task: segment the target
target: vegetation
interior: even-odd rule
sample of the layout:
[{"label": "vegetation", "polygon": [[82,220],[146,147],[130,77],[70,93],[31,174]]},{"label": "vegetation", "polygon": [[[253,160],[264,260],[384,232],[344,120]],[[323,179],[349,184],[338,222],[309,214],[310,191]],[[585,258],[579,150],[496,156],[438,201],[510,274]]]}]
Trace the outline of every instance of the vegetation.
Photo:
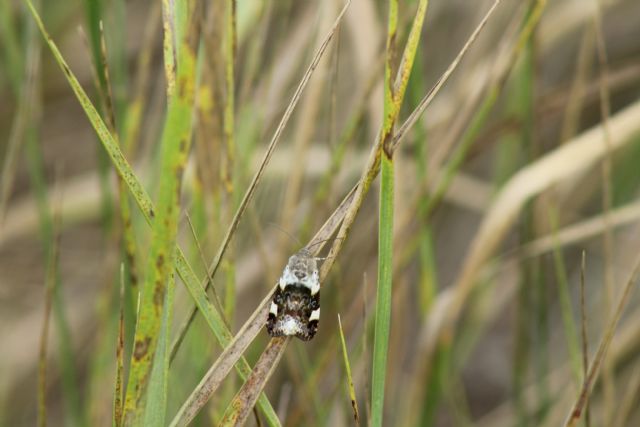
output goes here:
[{"label": "vegetation", "polygon": [[[633,0],[594,1],[589,9],[579,2],[489,0],[466,2],[415,0],[295,2],[81,0],[77,1],[0,0],[1,121],[0,244],[2,344],[0,425],[81,426],[243,425],[500,426],[582,425],[631,426],[640,423],[640,329],[637,284],[640,268],[638,234],[640,175],[640,80],[638,7]],[[273,289],[289,256],[306,246],[320,262],[322,316],[317,336],[308,343],[289,337],[270,338],[264,329]]]}]

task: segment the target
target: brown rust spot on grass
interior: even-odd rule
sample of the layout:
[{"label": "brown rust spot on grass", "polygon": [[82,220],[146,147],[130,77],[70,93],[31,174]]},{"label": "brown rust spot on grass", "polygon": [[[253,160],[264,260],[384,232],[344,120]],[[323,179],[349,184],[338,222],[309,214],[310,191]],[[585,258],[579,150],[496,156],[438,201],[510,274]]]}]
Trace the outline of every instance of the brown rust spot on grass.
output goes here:
[{"label": "brown rust spot on grass", "polygon": [[189,76],[183,76],[179,76],[178,83],[177,81],[178,96],[181,100],[185,101],[189,101],[193,99],[194,95],[194,86],[192,80]]},{"label": "brown rust spot on grass", "polygon": [[175,169],[176,187],[175,185],[176,195],[176,200],[180,201],[181,191],[181,182],[184,170],[184,168],[182,165],[178,165]]},{"label": "brown rust spot on grass", "polygon": [[71,71],[66,63],[62,62],[61,64],[64,72],[68,77],[72,77],[72,75]]},{"label": "brown rust spot on grass", "polygon": [[351,399],[351,404],[353,411],[354,420],[355,420],[358,425],[359,423],[359,415],[357,407],[355,400]]},{"label": "brown rust spot on grass", "polygon": [[133,355],[135,360],[139,360],[141,359],[147,354],[149,346],[151,339],[150,337],[146,337],[142,340],[136,340],[134,348],[134,352]]},{"label": "brown rust spot on grass", "polygon": [[154,290],[153,299],[154,306],[156,309],[157,312],[162,306],[162,305],[164,297],[164,287],[162,286],[162,282],[158,280],[159,281],[156,281]]},{"label": "brown rust spot on grass", "polygon": [[392,143],[393,140],[391,132],[386,132],[388,133],[385,133],[383,142],[382,147],[384,153],[386,157],[390,160],[391,160],[393,156]]},{"label": "brown rust spot on grass", "polygon": [[[183,174],[184,169],[182,165],[177,165],[175,169],[175,177],[178,183],[180,182]],[[178,186],[179,188],[179,185]]]},{"label": "brown rust spot on grass", "polygon": [[159,270],[163,268],[165,260],[163,254],[159,254],[156,259],[156,268]]}]

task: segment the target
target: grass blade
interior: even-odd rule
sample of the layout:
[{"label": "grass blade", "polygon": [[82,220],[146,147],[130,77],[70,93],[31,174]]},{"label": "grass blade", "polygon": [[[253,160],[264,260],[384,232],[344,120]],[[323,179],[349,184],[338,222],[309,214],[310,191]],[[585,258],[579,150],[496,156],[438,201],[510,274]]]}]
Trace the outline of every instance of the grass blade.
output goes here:
[{"label": "grass blade", "polygon": [[158,345],[153,364],[149,385],[147,403],[145,407],[144,426],[162,426],[166,425],[165,421],[166,413],[169,370],[169,361],[170,329],[172,317],[172,311],[175,286],[175,281],[172,273],[169,279],[162,318],[161,328],[158,340]]},{"label": "grass blade", "polygon": [[359,412],[356,397],[355,389],[351,371],[351,368],[347,351],[340,315],[338,315],[338,321],[341,344],[348,384],[349,394],[354,417],[355,424],[359,426],[360,424]]},{"label": "grass blade", "polygon": [[[579,384],[581,376],[578,335],[576,326],[574,320],[567,270],[562,249],[556,238],[556,241],[552,252],[558,290],[559,303],[567,348],[576,384]],[[558,211],[552,208],[548,218],[552,228],[552,234],[557,238],[558,218]]]},{"label": "grass blade", "polygon": [[124,264],[121,264],[120,275],[120,309],[118,325],[118,335],[116,349],[116,373],[114,391],[113,416],[112,425],[115,427],[121,427],[123,422],[124,400],[124,352],[125,330],[125,287]]},{"label": "grass blade", "polygon": [[572,427],[576,426],[580,419],[594,383],[599,372],[606,355],[607,351],[612,340],[617,326],[636,283],[640,275],[640,257],[636,262],[632,273],[624,288],[617,306],[608,324],[604,334],[600,342],[592,363],[589,369],[588,374],[584,379],[580,394],[578,395],[564,424],[565,427]]},{"label": "grass blade", "polygon": [[[48,348],[48,342],[49,324],[52,301],[53,283],[52,274],[55,274],[55,267],[50,265],[48,270],[47,281],[45,287],[45,306],[41,334],[38,373],[38,418],[37,425],[40,427],[46,427],[46,390],[47,386],[46,379],[47,365],[46,361]],[[54,262],[54,257],[52,254],[49,264]]]},{"label": "grass blade", "polygon": [[3,44],[3,51],[7,73],[13,88],[19,88],[23,73],[23,67],[19,41],[19,33],[15,27],[14,22],[15,22],[12,9],[12,2],[8,0],[0,0],[0,28]]},{"label": "grass blade", "polygon": [[179,410],[170,425],[173,426],[181,426],[188,425],[208,401],[215,392],[256,336],[264,327],[264,323],[268,313],[267,309],[268,305],[272,300],[272,293],[269,293],[260,305],[246,322],[235,337],[229,343]]},{"label": "grass blade", "polygon": [[[230,371],[231,367],[237,363],[246,349],[264,327],[264,323],[268,313],[268,308],[272,298],[273,291],[266,296],[240,330],[218,358],[179,410],[171,424],[173,427],[187,424],[196,416],[198,412],[207,402]],[[334,234],[353,198],[355,191],[355,187],[345,198],[336,210],[306,246],[316,251],[321,251],[321,242],[325,242],[330,236]]]},{"label": "grass blade", "polygon": [[[487,260],[493,253],[527,201],[552,185],[561,182],[587,170],[600,160],[606,151],[600,126],[595,126],[541,158],[518,171],[505,185],[496,197],[471,245],[463,266],[451,293],[445,294],[435,302],[439,307],[424,321],[420,335],[420,350],[431,357],[436,348],[438,338],[445,328],[452,326],[469,294],[474,287],[478,273]],[[640,130],[637,118],[640,114],[640,102],[636,102],[611,117],[610,124],[613,150],[619,148],[629,142],[629,138]]]},{"label": "grass blade", "polygon": [[[236,0],[227,0],[225,7],[225,38],[224,45],[225,67],[225,84],[226,94],[223,115],[224,154],[222,175],[224,204],[223,213],[226,223],[232,218],[234,205],[234,177],[235,145],[235,79],[234,75],[236,51]],[[234,318],[236,293],[235,265],[232,261],[223,265],[225,280],[225,316],[230,322]],[[234,259],[234,245],[228,244],[229,259]]]},{"label": "grass blade", "polygon": [[[357,186],[353,202],[345,215],[345,219],[329,252],[327,262],[323,263],[320,273],[321,277],[325,277],[330,270],[348,234],[372,182],[380,170],[380,159],[383,145],[386,145],[389,153],[393,153],[392,138],[392,129],[397,119],[408,82],[416,51],[422,27],[428,4],[428,0],[420,0],[416,12],[408,40],[401,61],[401,66],[398,71],[392,87],[391,78],[392,71],[389,63],[392,59],[389,50],[392,33],[395,33],[395,22],[389,29],[387,40],[387,63],[385,67],[385,109],[383,126],[371,151],[368,161]],[[397,0],[395,10],[393,6],[395,0],[391,0],[389,21],[397,19]],[[392,39],[395,41],[395,34]],[[394,14],[390,13],[394,10]]]},{"label": "grass blade", "polygon": [[[351,0],[348,0],[340,13],[336,19],[332,28],[329,32],[321,45],[316,52],[311,63],[308,67],[284,113],[261,161],[260,166],[243,197],[216,255],[210,266],[208,277],[214,277],[224,254],[238,226],[240,220],[254,194],[269,161],[284,129],[312,74],[319,62],[336,31],[341,20],[349,6]],[[194,318],[196,312],[195,307],[187,317],[174,343],[178,344],[182,341],[181,337],[185,334]],[[205,287],[206,291],[209,287],[211,282],[207,281]],[[176,349],[172,349],[172,353],[175,353]]]},{"label": "grass blade", "polygon": [[226,410],[222,420],[219,425],[221,427],[238,426],[242,426],[250,414],[259,396],[278,363],[284,353],[282,350],[286,348],[286,344],[290,341],[290,337],[278,337],[271,340],[258,361],[251,374]]},{"label": "grass blade", "polygon": [[428,5],[428,0],[421,0],[418,5],[394,84],[392,79],[398,16],[398,0],[390,0],[388,21],[384,92],[384,120],[381,135],[377,145],[377,151],[381,153],[381,177],[378,243],[378,281],[376,295],[375,321],[372,371],[371,422],[374,427],[382,426],[383,422],[384,394],[391,314],[393,237],[394,185],[393,148],[393,129],[397,119],[409,79]]},{"label": "grass blade", "polygon": [[176,53],[174,44],[175,36],[175,19],[173,7],[173,2],[169,0],[162,0],[163,36],[163,55],[167,88],[167,98],[170,98],[173,94],[176,82]]},{"label": "grass blade", "polygon": [[[582,251],[580,274],[580,309],[581,327],[582,349],[583,381],[588,375],[589,359],[588,357],[589,347],[587,331],[586,305],[585,300],[585,278],[586,256],[585,251]],[[589,405],[587,400],[585,404],[585,427],[591,427]]]},{"label": "grass blade", "polygon": [[384,394],[391,315],[392,283],[393,223],[394,204],[393,200],[394,188],[394,169],[393,160],[384,153],[382,160],[380,200],[378,248],[378,283],[376,296],[374,338],[372,370],[372,400],[371,404],[372,414],[372,426],[383,426],[383,418]]},{"label": "grass blade", "polygon": [[[132,170],[111,133],[66,63],[57,47],[46,31],[39,15],[29,0],[25,0],[48,45],[90,121],[112,161],[118,173],[126,183],[129,190],[148,223],[153,224],[155,220],[155,213],[153,205],[146,191]],[[180,249],[176,247],[175,267],[187,288],[197,307],[221,344],[225,347],[232,337],[219,314],[215,310],[209,301],[199,280]],[[277,416],[266,398],[262,397],[258,402],[270,425],[278,425]],[[242,358],[236,367],[242,378],[246,378],[251,370],[246,360]]]},{"label": "grass blade", "polygon": [[487,12],[480,23],[476,28],[445,72],[437,81],[436,83],[423,98],[416,109],[412,112],[395,134],[392,143],[392,149],[394,152],[398,145],[405,135],[407,131],[413,127],[422,114],[431,103],[435,96],[445,84],[469,49],[473,44],[495,10],[502,0],[495,0],[492,6]]},{"label": "grass blade", "polygon": [[38,378],[38,410],[37,425],[40,427],[45,427],[47,423],[46,408],[46,402],[47,380],[46,382],[48,342],[50,317],[58,272],[59,262],[59,225],[60,221],[58,209],[54,217],[54,225],[53,236],[54,240],[50,247],[50,251],[48,255],[45,285],[45,301],[44,312],[39,351]]},{"label": "grass blade", "polygon": [[[30,55],[35,55],[30,60],[29,66],[33,68],[27,71],[34,74],[27,79],[32,80],[31,94],[23,94],[31,97],[29,124],[25,130],[27,168],[36,201],[40,231],[40,237],[43,244],[43,253],[50,254],[53,250],[52,246],[55,239],[56,221],[49,206],[49,197],[46,182],[45,168],[42,148],[39,144],[39,122],[40,94],[36,87],[40,73],[39,48],[39,44],[36,40],[37,25],[29,25],[30,41]],[[70,425],[84,425],[86,413],[81,401],[81,397],[79,376],[74,362],[75,358],[70,327],[65,302],[62,297],[62,283],[60,275],[56,273],[52,298],[52,306],[54,323],[59,335],[59,358],[63,389],[64,400]]]},{"label": "grass blade", "polygon": [[[196,4],[190,3],[187,7],[187,23],[185,33],[178,50],[178,69],[176,90],[169,101],[167,116],[161,142],[161,172],[157,210],[157,219],[152,226],[152,239],[146,278],[142,289],[139,314],[134,339],[134,346],[125,401],[125,425],[138,425],[143,418],[147,389],[152,374],[153,362],[161,335],[168,341],[167,333],[161,334],[162,317],[166,316],[170,318],[171,306],[165,305],[165,301],[171,304],[173,289],[167,289],[167,285],[172,288],[173,282],[170,278],[173,269],[180,202],[180,192],[182,176],[191,144],[192,114],[195,95],[195,77],[196,53],[199,37],[199,26],[196,19],[198,8]],[[165,408],[157,408],[155,400],[153,411],[157,413],[164,412]],[[163,424],[163,417],[153,419],[156,424]],[[162,381],[153,388],[163,387]]]}]

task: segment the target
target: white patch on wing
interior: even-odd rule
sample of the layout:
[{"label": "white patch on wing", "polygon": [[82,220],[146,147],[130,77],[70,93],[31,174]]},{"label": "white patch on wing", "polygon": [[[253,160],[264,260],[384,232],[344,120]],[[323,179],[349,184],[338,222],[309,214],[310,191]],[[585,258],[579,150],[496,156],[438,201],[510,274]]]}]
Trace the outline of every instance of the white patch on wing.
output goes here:
[{"label": "white patch on wing", "polygon": [[310,317],[309,316],[309,321],[313,321],[314,320],[319,321],[320,315],[320,308],[316,308],[318,309],[312,311]]},{"label": "white patch on wing", "polygon": [[314,271],[310,279],[311,285],[309,287],[311,291],[311,295],[313,296],[317,294],[318,293],[320,289],[319,274],[317,270],[314,270]]},{"label": "white patch on wing", "polygon": [[271,302],[270,310],[269,312],[275,316],[277,316],[278,312],[278,306],[273,302]]},{"label": "white patch on wing", "polygon": [[280,328],[283,334],[289,336],[298,334],[303,332],[301,327],[299,321],[290,316],[286,316]]},{"label": "white patch on wing", "polygon": [[291,270],[288,265],[287,265],[284,270],[282,275],[280,279],[280,288],[284,290],[284,289],[288,284],[292,284],[298,282],[298,280],[294,273]]},{"label": "white patch on wing", "polygon": [[295,281],[295,276],[291,271],[287,265],[284,270],[282,275],[279,280],[279,286],[281,290],[284,290],[287,285],[287,284],[296,282]]}]

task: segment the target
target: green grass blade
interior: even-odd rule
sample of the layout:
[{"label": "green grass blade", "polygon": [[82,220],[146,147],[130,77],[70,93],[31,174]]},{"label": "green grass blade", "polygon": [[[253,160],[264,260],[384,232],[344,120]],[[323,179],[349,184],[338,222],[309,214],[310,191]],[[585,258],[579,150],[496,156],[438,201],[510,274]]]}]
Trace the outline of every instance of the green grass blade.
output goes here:
[{"label": "green grass blade", "polygon": [[[102,41],[102,32],[100,23],[102,19],[102,0],[85,0],[86,24],[88,28],[88,43],[95,76],[95,87],[104,114],[108,117],[114,117],[111,113],[110,97],[107,80],[107,73],[106,61],[103,61],[101,41]],[[99,177],[100,181],[103,229],[108,235],[114,224],[114,215],[115,211],[114,202],[109,175],[110,171],[110,166],[108,158],[102,150],[98,150],[96,153]],[[113,128],[113,120],[108,120],[110,121]]]},{"label": "green grass blade", "polygon": [[[74,362],[75,358],[71,335],[71,330],[67,316],[65,304],[61,294],[62,283],[59,273],[55,277],[52,297],[53,319],[59,338],[60,366],[65,404],[72,425],[85,425],[85,415],[80,395],[78,373]],[[32,126],[27,131],[26,140],[27,160],[30,177],[37,201],[40,230],[44,253],[51,253],[54,239],[54,222],[49,208],[48,197],[41,147],[38,145],[36,129]]]},{"label": "green grass blade", "polygon": [[172,7],[172,2],[169,0],[162,0],[163,33],[164,34],[163,41],[165,76],[167,84],[167,96],[170,97],[173,93],[176,82],[176,76],[175,51],[173,42],[174,38],[174,13]]},{"label": "green grass blade", "polygon": [[145,408],[144,426],[162,426],[166,425],[165,421],[166,413],[169,370],[170,328],[172,319],[172,313],[175,285],[175,281],[173,275],[171,275],[169,284],[165,298],[164,310],[162,316],[162,322],[157,349],[153,364],[149,386],[147,401]]},{"label": "green grass blade", "polygon": [[[170,100],[161,143],[161,171],[157,209],[157,219],[152,226],[152,240],[146,276],[142,290],[138,319],[134,340],[134,349],[131,361],[128,385],[125,401],[125,424],[137,425],[142,419],[146,398],[145,394],[152,371],[153,363],[157,348],[163,313],[171,312],[172,307],[164,305],[167,292],[170,296],[174,289],[167,290],[167,282],[173,270],[180,204],[180,192],[182,176],[190,148],[192,125],[191,120],[195,94],[195,75],[196,53],[199,26],[193,22],[194,28],[189,30],[181,41],[178,60],[178,69],[176,90]],[[192,2],[189,6],[189,20],[196,8]],[[164,413],[165,408],[155,406],[154,411]],[[167,302],[172,303],[173,298],[167,298]],[[170,280],[168,286],[174,285]],[[161,404],[157,400],[154,405]]]},{"label": "green grass blade", "polygon": [[2,68],[6,67],[7,74],[11,83],[10,87],[16,90],[21,86],[23,71],[23,58],[20,51],[20,47],[18,35],[14,24],[15,20],[12,11],[12,0],[0,0],[0,31],[5,62]]},{"label": "green grass blade", "polygon": [[[45,303],[43,321],[41,332],[38,369],[38,410],[37,425],[40,427],[45,427],[47,423],[46,401],[47,389],[47,383],[46,379],[49,327],[52,304],[52,299],[59,267],[59,231],[56,226],[53,234],[54,241],[51,246],[51,250],[48,255],[45,288]],[[56,223],[59,223],[59,218],[56,218]]]},{"label": "green grass blade", "polygon": [[557,240],[558,218],[558,211],[554,209],[550,213],[550,221],[554,238],[553,258],[554,266],[556,273],[556,280],[558,284],[558,292],[560,308],[565,337],[569,359],[576,384],[579,384],[582,378],[579,337],[574,319],[571,301],[571,295],[568,276],[562,248]]},{"label": "green grass blade", "polygon": [[[225,349],[177,413],[170,425],[175,426],[187,424],[199,411],[226,376],[230,367],[238,360],[242,379],[248,378],[245,372],[251,372],[244,359],[238,359],[241,355],[264,327],[264,319],[267,315],[270,303],[272,299],[271,293],[269,293],[235,336],[229,345],[225,345]],[[325,242],[327,238],[335,233],[349,205],[353,199],[355,191],[354,187],[334,212],[307,245],[317,251],[321,250],[320,242]],[[278,418],[274,417],[272,422],[279,424]],[[271,424],[272,420],[268,418],[267,421]]]},{"label": "green grass blade", "polygon": [[394,185],[394,169],[393,160],[384,155],[382,159],[381,170],[381,178],[378,249],[378,280],[375,313],[375,320],[372,373],[372,401],[371,405],[372,415],[372,426],[377,427],[383,425],[384,392],[391,316],[392,282],[393,224],[393,217],[394,205],[393,201]]},{"label": "green grass blade", "polygon": [[381,153],[381,181],[379,215],[378,256],[378,280],[376,296],[374,340],[373,352],[371,409],[372,413],[371,424],[375,427],[381,426],[383,421],[384,395],[391,313],[392,275],[393,269],[392,261],[393,243],[394,178],[392,152],[393,128],[398,116],[413,64],[428,4],[426,0],[419,2],[409,36],[403,54],[395,82],[392,81],[394,56],[398,17],[398,0],[390,0],[387,33],[384,96],[384,121],[377,149]]},{"label": "green grass blade", "polygon": [[[225,201],[222,214],[226,217],[226,222],[230,222],[233,216],[234,204],[234,181],[233,177],[234,171],[235,147],[235,80],[234,76],[236,47],[236,0],[228,0],[225,6],[225,40],[224,45],[225,67],[225,83],[226,93],[223,117],[224,150],[223,171],[223,196]],[[225,316],[231,323],[234,316],[236,302],[235,277],[235,264],[231,261],[223,264],[225,280]],[[227,259],[234,260],[235,247],[230,241],[227,251]]]},{"label": "green grass blade", "polygon": [[38,13],[30,0],[25,0],[46,42],[53,54],[56,61],[64,72],[65,76],[93,127],[102,143],[117,171],[125,181],[129,189],[139,205],[141,210],[149,222],[155,216],[150,198],[140,182],[135,175],[127,161],[118,146],[116,141],[77,79],[73,74],[57,47],[46,31],[43,23]]},{"label": "green grass blade", "polygon": [[[133,197],[146,220],[151,226],[155,221],[155,212],[151,199],[126,160],[116,141],[76,78],[71,71],[56,45],[48,34],[40,17],[30,0],[25,0],[46,42],[85,112],[117,171],[126,184]],[[222,319],[209,301],[197,276],[180,249],[176,248],[175,261],[175,267],[177,271],[195,302],[198,309],[222,346],[226,347],[232,338]],[[263,412],[268,423],[272,426],[278,426],[279,422],[276,413],[264,394],[258,399],[258,405]],[[249,365],[243,357],[235,367],[243,379],[247,377],[252,370]]]},{"label": "green grass blade", "polygon": [[[305,89],[305,88],[325,51],[335,34],[342,19],[350,4],[351,0],[348,0],[335,20],[333,26],[315,53],[313,58],[310,64],[298,85],[273,135],[260,163],[260,165],[246,191],[224,236],[214,259],[211,263],[209,269],[209,276],[214,277],[229,244],[249,203],[252,199],[259,184],[282,133]],[[192,312],[188,314],[178,337],[186,333],[195,315],[195,307]],[[206,290],[210,286],[211,282],[206,283]],[[175,344],[181,343],[180,337]]]},{"label": "green grass blade", "polygon": [[352,407],[353,411],[354,419],[356,425],[360,425],[359,412],[357,403],[355,390],[347,349],[341,321],[340,315],[338,315],[338,324],[343,357],[348,384],[349,394]]},{"label": "green grass blade", "polygon": [[124,264],[121,264],[120,277],[120,300],[119,298],[120,308],[118,326],[118,335],[116,347],[116,371],[114,390],[113,417],[112,427],[121,427],[123,422],[124,380],[124,352],[125,330],[125,287]]}]

